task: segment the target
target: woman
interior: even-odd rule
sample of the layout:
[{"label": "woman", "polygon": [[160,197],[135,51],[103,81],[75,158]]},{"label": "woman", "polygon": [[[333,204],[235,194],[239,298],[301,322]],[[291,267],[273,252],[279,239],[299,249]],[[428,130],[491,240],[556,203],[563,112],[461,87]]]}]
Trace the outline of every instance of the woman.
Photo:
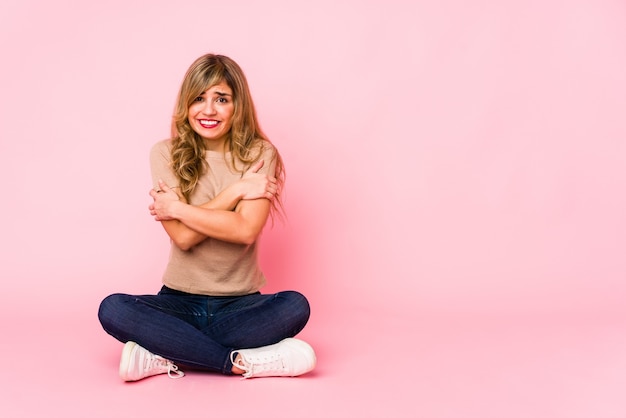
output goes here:
[{"label": "woman", "polygon": [[157,295],[134,296],[123,294],[109,295],[100,305],[99,318],[104,330],[125,344],[120,363],[120,375],[124,381],[133,381],[165,372],[172,378],[184,376],[179,366],[247,377],[278,376],[297,376],[312,370],[316,362],[314,351],[308,344],[293,337],[305,327],[310,313],[308,301],[300,293],[289,291],[265,295],[258,291],[266,282],[258,263],[257,240],[271,212],[279,210],[284,173],[281,157],[260,129],[246,79],[240,67],[231,58],[208,53],[196,60],[187,71],[180,90],[172,124],[172,139],[159,142],[153,147],[150,156],[154,188],[150,193],[154,201],[148,209],[155,220],[160,221],[172,242],[170,258],[163,277],[163,287]]}]

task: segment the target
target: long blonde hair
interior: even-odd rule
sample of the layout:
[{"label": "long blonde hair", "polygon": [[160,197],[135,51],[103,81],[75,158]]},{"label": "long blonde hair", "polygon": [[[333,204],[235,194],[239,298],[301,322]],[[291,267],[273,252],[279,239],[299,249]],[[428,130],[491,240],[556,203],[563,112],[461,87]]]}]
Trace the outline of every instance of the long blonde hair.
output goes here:
[{"label": "long blonde hair", "polygon": [[[232,89],[234,109],[231,129],[226,141],[226,149],[231,151],[231,166],[242,173],[260,158],[264,150],[263,146],[265,141],[270,142],[259,126],[254,105],[245,75],[237,63],[226,56],[213,54],[206,54],[197,59],[189,68],[186,73],[180,89],[172,121],[172,147],[171,152],[172,168],[178,180],[182,195],[188,201],[202,174],[207,170],[205,156],[206,146],[204,141],[191,127],[188,120],[190,106],[196,98],[209,88],[221,82],[225,82]],[[274,148],[275,156],[275,174],[278,184],[278,190],[272,202],[272,212],[282,208],[281,193],[285,178],[284,166],[278,150]]]}]

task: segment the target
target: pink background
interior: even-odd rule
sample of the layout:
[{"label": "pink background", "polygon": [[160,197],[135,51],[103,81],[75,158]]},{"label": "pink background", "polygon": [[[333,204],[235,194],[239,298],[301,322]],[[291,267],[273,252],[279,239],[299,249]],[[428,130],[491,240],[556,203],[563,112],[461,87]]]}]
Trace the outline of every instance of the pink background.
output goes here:
[{"label": "pink background", "polygon": [[[146,404],[165,395],[199,410],[249,392],[258,407],[277,395],[301,416],[517,416],[625,416],[626,339],[625,335],[626,245],[626,3],[620,0],[526,1],[319,1],[307,4],[290,1],[111,1],[105,2],[27,0],[0,4],[1,77],[0,122],[2,245],[0,315],[2,357],[12,366],[0,396],[14,416],[41,416],[72,411],[82,416],[151,408],[155,416],[172,410]],[[115,374],[120,345],[100,331],[95,314],[100,300],[110,292],[154,293],[169,252],[166,236],[148,214],[149,147],[169,135],[169,122],[178,86],[189,63],[205,52],[224,53],[238,61],[247,74],[263,128],[282,152],[287,168],[286,204],[289,220],[264,232],[262,261],[270,282],[267,291],[291,288],[304,292],[313,304],[313,317],[303,336],[317,348],[320,364],[309,378],[245,382],[195,373],[175,384],[159,377],[132,386],[119,383]]]}]

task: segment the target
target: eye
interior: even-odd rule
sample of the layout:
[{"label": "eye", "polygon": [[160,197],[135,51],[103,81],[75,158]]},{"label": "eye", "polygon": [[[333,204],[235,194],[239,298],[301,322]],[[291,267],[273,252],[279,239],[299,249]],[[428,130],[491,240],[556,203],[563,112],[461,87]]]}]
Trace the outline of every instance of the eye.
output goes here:
[{"label": "eye", "polygon": [[201,96],[196,97],[193,101],[194,102],[201,102],[205,99]]},{"label": "eye", "polygon": [[222,103],[228,103],[228,99],[224,97],[218,97],[217,102]]}]

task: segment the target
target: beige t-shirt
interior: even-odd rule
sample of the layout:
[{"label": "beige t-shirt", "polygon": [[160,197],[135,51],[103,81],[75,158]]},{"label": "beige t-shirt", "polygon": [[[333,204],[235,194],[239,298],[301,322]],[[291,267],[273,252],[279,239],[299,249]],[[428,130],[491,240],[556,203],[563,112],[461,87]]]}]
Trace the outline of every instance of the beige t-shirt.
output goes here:
[{"label": "beige t-shirt", "polygon": [[[170,258],[163,276],[163,282],[167,287],[188,293],[218,296],[230,296],[250,294],[259,290],[267,282],[258,265],[258,252],[257,241],[250,245],[231,243],[208,237],[203,241],[185,252],[172,243],[170,253]],[[212,199],[221,191],[241,178],[242,173],[232,169],[230,161],[231,156],[228,152],[225,159],[223,154],[212,151],[206,151],[207,171],[201,178],[190,197],[190,204],[195,205],[203,204]],[[162,180],[170,187],[178,187],[178,182],[171,168],[171,140],[164,140],[155,144],[151,150],[150,161],[154,187],[158,189],[158,179]],[[263,157],[265,164],[259,172],[274,175],[275,169],[275,150],[269,142],[265,142]]]}]

